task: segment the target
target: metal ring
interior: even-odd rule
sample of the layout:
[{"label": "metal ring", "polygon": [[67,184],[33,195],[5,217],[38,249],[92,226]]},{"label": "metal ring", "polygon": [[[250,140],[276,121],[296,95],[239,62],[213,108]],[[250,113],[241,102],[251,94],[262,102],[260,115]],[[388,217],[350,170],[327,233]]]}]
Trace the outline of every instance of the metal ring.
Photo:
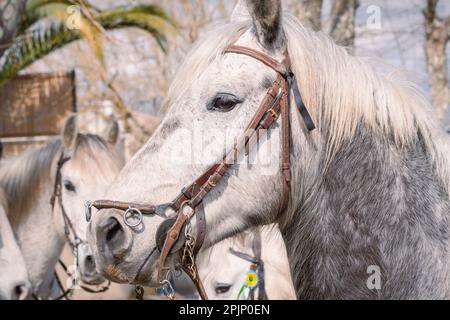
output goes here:
[{"label": "metal ring", "polygon": [[[125,224],[129,227],[133,228],[138,226],[142,223],[143,219],[143,215],[141,211],[139,209],[130,207],[124,212],[123,216],[123,220]],[[129,217],[134,213],[138,215],[138,221],[135,223],[129,223],[128,221]]]},{"label": "metal ring", "polygon": [[87,222],[90,222],[92,214],[91,212],[92,202],[90,201],[86,201],[85,204],[85,217]]},{"label": "metal ring", "polygon": [[83,240],[77,236],[75,236],[74,241],[75,246],[77,247],[84,242],[83,241]]},{"label": "metal ring", "polygon": [[174,272],[172,273],[175,278],[180,278],[182,274],[183,274],[182,269],[181,263],[178,263],[174,268]]},{"label": "metal ring", "polygon": [[164,295],[170,299],[172,300],[174,296],[175,292],[169,280],[168,279],[164,279],[160,284],[161,284],[161,288]]}]

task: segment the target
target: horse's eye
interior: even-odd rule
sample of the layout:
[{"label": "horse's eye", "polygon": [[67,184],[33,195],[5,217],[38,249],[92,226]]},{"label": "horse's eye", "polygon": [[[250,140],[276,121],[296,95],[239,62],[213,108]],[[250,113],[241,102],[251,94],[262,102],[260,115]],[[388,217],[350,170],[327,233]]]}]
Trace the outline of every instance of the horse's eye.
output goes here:
[{"label": "horse's eye", "polygon": [[222,294],[226,293],[230,290],[231,286],[230,284],[217,284],[215,288],[215,289],[216,294]]},{"label": "horse's eye", "polygon": [[208,105],[207,108],[209,110],[213,110],[222,112],[226,112],[230,111],[238,104],[242,102],[241,100],[240,100],[235,96],[231,94],[222,93],[218,93],[212,100]]},{"label": "horse's eye", "polygon": [[65,189],[69,191],[74,192],[76,191],[76,189],[72,182],[68,180],[64,180],[64,185]]}]

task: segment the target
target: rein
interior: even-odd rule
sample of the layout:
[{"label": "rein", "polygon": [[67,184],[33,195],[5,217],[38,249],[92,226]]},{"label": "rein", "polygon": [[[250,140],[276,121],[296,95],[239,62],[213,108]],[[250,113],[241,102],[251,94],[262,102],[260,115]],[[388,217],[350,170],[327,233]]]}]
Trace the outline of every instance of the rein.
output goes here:
[{"label": "rein", "polygon": [[[169,254],[182,250],[181,259],[181,265],[194,283],[202,299],[208,298],[198,274],[195,258],[203,243],[206,231],[206,222],[202,200],[221,180],[226,174],[229,168],[235,163],[242,152],[247,156],[257,143],[263,131],[268,130],[281,115],[282,146],[281,163],[283,194],[280,212],[286,208],[289,202],[291,173],[290,172],[290,138],[289,101],[291,89],[294,95],[294,100],[308,130],[312,132],[315,128],[313,121],[303,102],[295,77],[292,71],[288,51],[284,52],[284,59],[282,63],[263,53],[250,48],[234,45],[225,48],[225,53],[232,53],[246,55],[258,60],[275,71],[278,75],[246,128],[243,134],[221,161],[213,165],[190,185],[182,189],[179,195],[169,204],[158,206],[106,200],[97,200],[86,204],[86,217],[89,222],[91,215],[91,206],[100,209],[116,209],[124,211],[123,219],[126,225],[132,228],[142,223],[143,215],[161,215],[168,207],[178,214],[175,218],[170,218],[161,223],[157,230],[156,241],[160,254],[158,265],[158,279],[163,286],[167,284],[169,280],[170,268],[166,266],[166,260]],[[196,216],[197,234],[195,239],[191,233],[191,217]],[[138,222],[130,223],[130,216],[138,216]]]},{"label": "rein", "polygon": [[264,263],[261,257],[262,246],[261,241],[261,236],[260,232],[255,234],[252,244],[253,257],[245,253],[237,251],[232,248],[229,249],[230,253],[238,257],[251,263],[250,270],[247,274],[245,282],[242,286],[239,292],[237,299],[238,301],[243,292],[247,287],[250,291],[249,298],[254,301],[254,292],[258,287],[258,300],[268,300],[267,294],[265,288],[265,278]]},{"label": "rein", "polygon": [[[62,197],[62,179],[61,170],[64,164],[70,160],[71,156],[65,156],[62,151],[57,163],[56,173],[52,196],[51,195],[50,202],[53,212],[54,212],[56,200],[60,208],[64,224],[64,234],[72,250],[76,262],[76,266],[78,269],[78,246],[86,242],[79,237],[64,207]],[[74,289],[72,288],[64,289],[61,281],[55,269],[54,275],[58,285],[62,293],[57,297],[54,300],[68,299],[73,293]],[[94,289],[80,284],[80,287],[85,291],[91,293],[101,293],[107,291],[110,285],[110,281],[106,281],[108,282],[97,289]],[[61,259],[57,260],[68,277],[72,277],[66,266]],[[42,300],[43,298],[34,294],[32,295],[35,300]]]}]

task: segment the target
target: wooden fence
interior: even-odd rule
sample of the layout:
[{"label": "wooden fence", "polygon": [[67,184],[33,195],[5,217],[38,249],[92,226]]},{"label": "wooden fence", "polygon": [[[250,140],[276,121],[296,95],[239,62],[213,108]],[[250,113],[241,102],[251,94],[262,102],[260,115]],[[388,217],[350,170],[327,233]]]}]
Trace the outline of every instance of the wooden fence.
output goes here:
[{"label": "wooden fence", "polygon": [[65,118],[73,112],[76,112],[76,103],[75,72],[69,72],[38,74],[30,74],[18,76],[0,87],[0,139],[4,145],[4,156],[17,154],[31,145],[42,144],[52,136],[59,134]]}]

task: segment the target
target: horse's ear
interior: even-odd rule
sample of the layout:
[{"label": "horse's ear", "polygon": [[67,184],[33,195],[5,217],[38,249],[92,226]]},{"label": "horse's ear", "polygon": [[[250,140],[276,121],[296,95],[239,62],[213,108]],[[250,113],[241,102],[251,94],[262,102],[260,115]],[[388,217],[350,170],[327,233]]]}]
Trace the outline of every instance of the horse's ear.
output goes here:
[{"label": "horse's ear", "polygon": [[266,49],[278,49],[283,47],[284,43],[284,35],[282,25],[282,6],[280,0],[247,0],[247,4],[250,15],[252,17],[255,31],[258,40]]},{"label": "horse's ear", "polygon": [[63,144],[64,142],[65,147],[69,148],[69,149],[73,146],[75,141],[78,134],[78,131],[76,118],[77,118],[76,114],[71,114],[66,120],[63,128],[61,133]]},{"label": "horse's ear", "polygon": [[114,145],[117,143],[119,135],[119,125],[117,121],[118,120],[113,119],[111,124],[107,132],[106,137],[107,142],[113,145]]}]

